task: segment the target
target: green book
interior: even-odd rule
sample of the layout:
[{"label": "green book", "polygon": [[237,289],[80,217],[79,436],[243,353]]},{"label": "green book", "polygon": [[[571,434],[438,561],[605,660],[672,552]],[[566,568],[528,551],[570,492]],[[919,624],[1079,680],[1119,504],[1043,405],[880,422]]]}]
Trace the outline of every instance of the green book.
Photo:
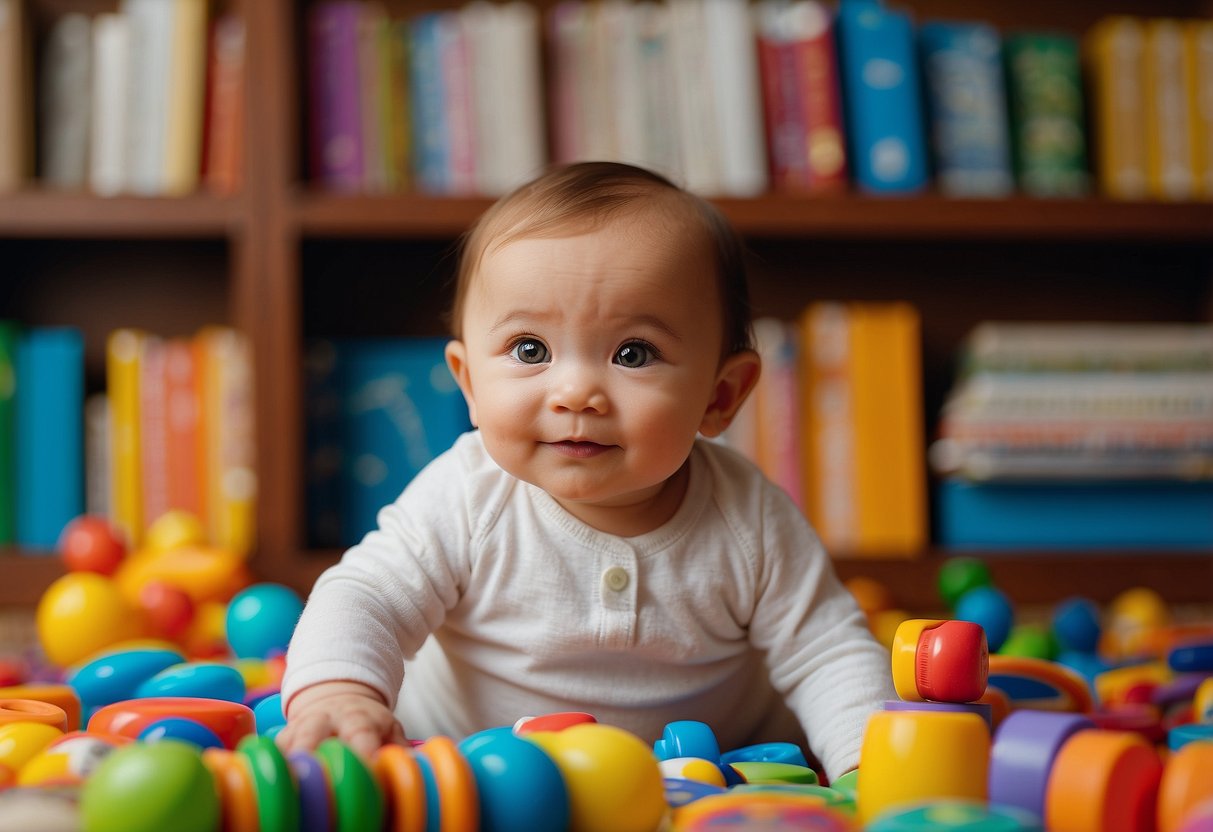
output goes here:
[{"label": "green book", "polygon": [[1090,177],[1086,146],[1083,92],[1078,41],[1070,35],[1049,33],[1019,33],[1007,36],[1004,41],[1013,159],[1017,181],[1021,190],[1030,195],[1064,197],[1085,195],[1089,191]]},{"label": "green book", "polygon": [[14,321],[0,319],[0,545],[12,544],[15,539],[16,478],[15,467],[15,427],[16,357],[21,327]]}]

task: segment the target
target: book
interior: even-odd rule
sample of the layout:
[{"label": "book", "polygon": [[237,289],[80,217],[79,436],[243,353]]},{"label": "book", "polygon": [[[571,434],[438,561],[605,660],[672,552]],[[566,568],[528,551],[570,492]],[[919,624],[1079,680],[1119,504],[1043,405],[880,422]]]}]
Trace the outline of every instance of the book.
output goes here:
[{"label": "book", "polygon": [[1145,39],[1141,21],[1127,16],[1113,16],[1102,19],[1084,36],[1092,96],[1092,118],[1097,179],[1101,190],[1108,196],[1121,199],[1141,199],[1148,193],[1145,93],[1143,58]]},{"label": "book", "polygon": [[[445,338],[419,338],[411,339],[337,339],[310,346],[308,393],[321,395],[320,410],[309,404],[309,477],[326,472],[315,464],[327,455],[330,464],[340,458],[335,487],[330,474],[329,485],[309,481],[308,492],[312,498],[322,497],[325,503],[309,505],[309,511],[333,517],[332,502],[338,503],[340,545],[352,545],[375,527],[378,510],[396,499],[413,476],[471,427],[465,402],[444,362]],[[314,525],[311,532],[323,531]]]},{"label": "book", "polygon": [[1213,482],[1101,482],[1049,484],[973,483],[949,478],[941,482],[936,493],[940,544],[951,549],[1136,550],[1185,549],[1206,550],[1213,545]]},{"label": "book", "polygon": [[442,14],[453,14],[449,12],[428,12],[413,18],[411,22],[410,60],[409,67],[412,138],[414,178],[419,190],[425,193],[439,195],[448,193],[450,188],[449,131],[445,101],[446,92],[442,67]]},{"label": "book", "polygon": [[164,117],[166,121],[161,194],[180,197],[196,190],[200,177],[208,35],[207,0],[172,0],[167,95]]},{"label": "book", "polygon": [[903,194],[921,191],[928,183],[928,159],[925,134],[926,126],[913,24],[908,13],[872,0],[842,0],[836,21],[848,150],[856,185],[863,191],[874,194]]},{"label": "book", "polygon": [[208,60],[208,82],[205,148],[202,177],[208,190],[220,195],[231,195],[239,191],[243,176],[245,114],[245,28],[242,16],[231,13],[219,16],[213,23]]},{"label": "book", "polygon": [[755,461],[771,481],[781,486],[798,505],[804,505],[801,463],[801,427],[798,355],[795,327],[780,320],[767,317],[754,321],[755,337],[758,351],[762,359],[763,369],[754,394],[754,417],[756,429]]},{"label": "book", "polygon": [[1079,322],[1024,322],[986,321],[976,325],[963,341],[960,365],[962,374],[984,371],[1175,371],[1213,371],[1213,327],[1207,324]]},{"label": "book", "polygon": [[111,517],[111,484],[112,480],[110,436],[109,403],[106,393],[98,392],[87,396],[84,407],[85,445],[84,473],[85,477],[85,510],[87,514],[103,517]]},{"label": "book", "polygon": [[711,85],[704,82],[711,59],[707,44],[705,8],[702,0],[667,0],[670,20],[669,46],[679,159],[679,179],[685,188],[702,196],[721,192],[721,141],[717,131],[717,101]]},{"label": "book", "polygon": [[992,25],[980,23],[929,21],[919,28],[919,40],[927,99],[935,175],[939,189],[945,194],[964,197],[1001,197],[1009,195],[1014,185],[1011,165],[1000,35]]},{"label": "book", "polygon": [[18,346],[16,408],[16,542],[21,546],[50,553],[54,551],[64,526],[84,511],[83,409],[84,405],[84,342],[82,332],[72,328],[28,328],[21,336]]},{"label": "book", "polygon": [[120,9],[128,23],[129,51],[127,72],[128,97],[125,170],[127,191],[137,195],[154,196],[167,193],[166,167],[173,58],[175,4],[166,0],[121,0]]},{"label": "book", "polygon": [[752,21],[745,0],[703,0],[703,16],[708,62],[707,82],[713,99],[719,163],[718,195],[734,197],[753,197],[766,191],[769,185],[762,121],[761,95]]},{"label": "book", "polygon": [[309,134],[310,144],[310,177],[321,185],[334,190],[357,191],[363,187],[366,168],[364,150],[361,81],[359,55],[359,27],[364,5],[354,0],[333,0],[310,6],[307,13]]},{"label": "book", "polygon": [[143,539],[144,523],[142,492],[142,474],[139,407],[140,401],[139,385],[142,344],[147,334],[133,328],[122,328],[109,333],[106,344],[106,384],[109,403],[111,492],[111,521],[122,534],[131,549],[138,547]]},{"label": "book", "polygon": [[145,526],[150,526],[169,509],[168,480],[169,475],[166,397],[166,347],[162,338],[149,334],[141,340],[138,371],[140,492],[142,503],[141,514]]},{"label": "book", "polygon": [[1080,53],[1077,39],[1064,33],[1021,32],[1008,35],[1004,43],[1012,157],[1018,186],[1024,193],[1039,197],[1069,197],[1086,195],[1090,187],[1089,164],[1086,148],[1085,112]]},{"label": "book", "polygon": [[445,114],[447,147],[445,157],[447,163],[445,194],[467,196],[476,193],[476,123],[475,102],[468,37],[458,11],[439,14],[437,21],[438,52],[442,79],[443,97],[441,103]]},{"label": "book", "polygon": [[92,23],[88,15],[70,12],[53,22],[44,47],[39,102],[42,121],[40,151],[41,179],[49,187],[78,190],[83,189],[87,179],[88,145],[90,130],[92,55]]},{"label": "book", "polygon": [[15,190],[23,186],[32,173],[33,161],[33,118],[30,23],[23,0],[0,0],[0,192]]},{"label": "book", "polygon": [[187,511],[205,524],[206,518],[202,493],[204,485],[202,416],[199,398],[199,381],[198,352],[189,338],[170,338],[164,342],[163,406],[165,419],[166,484],[168,508]]},{"label": "book", "polygon": [[90,189],[100,196],[113,196],[125,190],[127,179],[127,149],[129,126],[128,112],[130,93],[128,78],[131,49],[129,20],[122,14],[102,13],[93,18],[93,49],[88,179]]},{"label": "book", "polygon": [[1192,118],[1194,176],[1199,197],[1208,200],[1213,199],[1213,21],[1201,20],[1190,20],[1185,25],[1185,44],[1188,54],[1186,65],[1190,74],[1187,87],[1190,96],[1188,104]]},{"label": "book", "polygon": [[11,544],[16,540],[16,501],[17,497],[16,438],[15,432],[18,353],[22,327],[14,320],[0,320],[0,545]]},{"label": "book", "polygon": [[207,326],[194,335],[199,377],[199,397],[205,459],[203,465],[204,511],[210,540],[216,546],[238,552],[248,552],[254,540],[254,516],[257,487],[255,461],[252,359],[248,337],[228,326]]},{"label": "book", "polygon": [[1144,21],[1143,78],[1148,190],[1153,197],[1170,200],[1188,200],[1196,194],[1196,184],[1192,116],[1188,86],[1192,73],[1187,64],[1194,57],[1186,48],[1182,21],[1158,18]]}]

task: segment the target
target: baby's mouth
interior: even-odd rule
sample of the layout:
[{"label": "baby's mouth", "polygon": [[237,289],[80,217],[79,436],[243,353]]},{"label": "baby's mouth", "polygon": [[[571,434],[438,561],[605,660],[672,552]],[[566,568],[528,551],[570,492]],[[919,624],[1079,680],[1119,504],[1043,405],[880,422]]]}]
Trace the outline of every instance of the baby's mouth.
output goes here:
[{"label": "baby's mouth", "polygon": [[614,447],[584,440],[563,440],[547,444],[562,455],[572,458],[581,459],[590,458],[601,454]]}]

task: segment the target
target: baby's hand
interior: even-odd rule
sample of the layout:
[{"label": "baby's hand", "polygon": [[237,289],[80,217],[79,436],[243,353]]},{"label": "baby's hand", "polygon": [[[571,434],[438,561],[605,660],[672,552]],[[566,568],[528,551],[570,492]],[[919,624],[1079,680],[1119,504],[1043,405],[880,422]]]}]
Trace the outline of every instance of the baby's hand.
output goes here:
[{"label": "baby's hand", "polygon": [[403,729],[377,691],[360,683],[342,681],[321,683],[304,689],[290,702],[287,724],[277,736],[277,743],[284,753],[299,750],[311,751],[325,738],[336,736],[362,757],[369,760],[377,749],[385,743],[408,743]]}]

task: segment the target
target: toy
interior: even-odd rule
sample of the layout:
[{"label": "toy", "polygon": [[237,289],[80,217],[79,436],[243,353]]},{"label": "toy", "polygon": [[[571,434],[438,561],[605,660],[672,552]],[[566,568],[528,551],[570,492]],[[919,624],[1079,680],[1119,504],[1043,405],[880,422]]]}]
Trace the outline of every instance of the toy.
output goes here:
[{"label": "toy", "polygon": [[303,602],[293,590],[279,584],[261,583],[242,590],[229,603],[226,616],[226,636],[232,652],[240,658],[266,658],[275,652],[285,653],[296,624],[303,608]]},{"label": "toy", "polygon": [[1172,751],[1177,751],[1190,744],[1200,742],[1213,742],[1213,723],[1195,723],[1178,725],[1166,732],[1167,747]]},{"label": "toy", "polygon": [[144,742],[157,742],[169,739],[187,743],[201,750],[209,748],[223,748],[222,740],[208,727],[194,720],[178,717],[171,717],[152,722],[139,732],[138,739]]},{"label": "toy", "polygon": [[35,621],[40,644],[49,661],[59,667],[67,667],[82,662],[112,644],[145,636],[145,627],[142,616],[134,605],[128,602],[108,578],[92,572],[71,572],[55,580],[43,594],[36,608]]},{"label": "toy", "polygon": [[438,804],[441,808],[441,829],[445,832],[477,832],[479,824],[479,809],[476,784],[470,767],[450,738],[443,736],[433,736],[415,749],[420,757],[427,761],[433,775],[438,794]]},{"label": "toy", "polygon": [[271,693],[263,698],[253,706],[257,733],[263,735],[270,736],[286,724],[286,719],[282,709],[281,693]]},{"label": "toy", "polygon": [[86,780],[104,758],[116,749],[130,742],[127,738],[101,734],[93,734],[76,731],[67,733],[57,738],[28,760],[18,773],[17,783],[21,786],[77,785]]},{"label": "toy", "polygon": [[185,633],[192,621],[195,613],[194,602],[184,590],[163,580],[153,579],[146,582],[139,590],[138,605],[144,611],[150,630],[160,637],[175,640],[179,638]]},{"label": "toy", "polygon": [[220,816],[219,800],[214,781],[196,749],[184,743],[168,740],[158,743],[133,743],[116,750],[105,758],[83,785],[80,807],[84,828],[92,832],[160,832],[170,829],[180,832],[214,832],[218,827]]},{"label": "toy", "polygon": [[694,781],[720,787],[726,787],[726,780],[720,766],[702,758],[692,757],[677,757],[659,761],[659,767],[663,778]]},{"label": "toy", "polygon": [[119,531],[104,518],[96,515],[82,515],[72,520],[63,528],[58,543],[58,551],[68,571],[86,571],[108,576],[113,574],[127,554],[127,546]]},{"label": "toy", "polygon": [[946,800],[884,814],[866,828],[865,832],[986,832],[1045,832],[1037,816],[1014,807],[979,803],[974,801]]},{"label": "toy", "polygon": [[1142,586],[1122,592],[1108,605],[1105,626],[1101,639],[1101,653],[1117,658],[1130,658],[1147,652],[1152,632],[1170,623],[1170,612],[1166,603],[1156,591]]},{"label": "toy", "polygon": [[636,736],[616,727],[597,724],[581,724],[556,732],[537,732],[526,736],[549,754],[560,769],[569,793],[571,828],[577,832],[649,832],[656,828],[666,810],[663,779],[652,751]]},{"label": "toy", "polygon": [[244,760],[250,773],[255,793],[259,828],[263,832],[296,832],[299,826],[300,806],[298,790],[287,762],[272,740],[254,735],[242,738],[236,748],[236,754]]},{"label": "toy", "polygon": [[956,602],[954,609],[954,618],[980,624],[984,630],[990,652],[997,652],[1009,636],[1014,620],[1014,613],[1010,601],[1002,591],[992,586],[980,586],[965,592]]},{"label": "toy", "polygon": [[226,748],[234,748],[240,739],[255,732],[255,719],[252,711],[241,703],[192,697],[157,697],[118,702],[103,707],[93,714],[88,723],[89,732],[111,733],[135,738],[148,724],[167,717],[183,717],[193,719],[207,726],[219,736]]},{"label": "toy", "polygon": [[1047,784],[1057,755],[1064,743],[1078,731],[1094,728],[1094,723],[1079,714],[1021,710],[1008,715],[994,735],[989,766],[988,794],[991,803],[1019,807],[1043,818]]},{"label": "toy", "polygon": [[1083,678],[1065,665],[1033,658],[992,655],[989,660],[989,685],[1002,691],[1009,699],[1013,708],[1032,708],[1040,710],[1087,712],[1093,709],[1092,695]]},{"label": "toy", "polygon": [[937,587],[941,598],[948,607],[954,609],[960,598],[970,590],[992,585],[992,580],[987,566],[984,561],[965,557],[956,557],[946,560],[937,574]]},{"label": "toy", "polygon": [[989,666],[989,657],[984,633],[979,625],[966,621],[945,621],[926,619],[912,619],[902,623],[894,639],[891,659],[894,685],[900,698],[907,701],[921,701],[968,702],[977,700],[985,692]]},{"label": "toy", "polygon": [[259,824],[256,797],[249,768],[235,752],[225,748],[209,748],[202,752],[201,759],[214,779],[220,799],[223,823],[221,828],[227,832],[258,832]]},{"label": "toy", "polygon": [[1158,818],[1158,832],[1176,832],[1191,813],[1203,803],[1213,801],[1213,742],[1186,744],[1166,761],[1159,788],[1157,820]]},{"label": "toy", "polygon": [[680,832],[702,832],[713,829],[729,829],[816,830],[820,832],[852,832],[859,828],[848,814],[828,805],[821,799],[813,796],[775,793],[736,793],[731,791],[716,795],[709,795],[681,807],[675,812],[674,828]]},{"label": "toy", "polygon": [[916,711],[899,712],[885,711],[873,715],[869,720],[861,749],[857,793],[858,817],[866,825],[884,812],[906,804],[943,799],[961,799],[981,801],[986,800],[990,737],[986,723],[975,714]]},{"label": "toy", "polygon": [[1154,822],[1155,802],[1163,767],[1152,747],[1137,734],[1090,729],[1077,732],[1067,740],[1055,757],[1046,795],[1044,819],[1050,832],[1080,832],[1084,830],[1099,830],[1103,832],[1131,832],[1151,828]]},{"label": "toy", "polygon": [[590,714],[582,712],[559,712],[532,717],[523,717],[516,721],[513,727],[514,733],[518,735],[540,731],[559,731],[577,724],[596,723],[596,718]]},{"label": "toy", "polygon": [[[388,814],[395,821],[394,832],[426,832],[427,810],[422,772],[412,749],[390,743],[378,749],[373,758],[372,767],[384,797]],[[534,803],[520,794],[513,794],[514,801],[524,808]],[[496,813],[490,810],[482,817],[491,822],[497,822]],[[543,832],[547,827],[535,826],[536,832]],[[497,827],[486,826],[486,832]],[[508,825],[503,825],[502,830],[511,829]],[[508,824],[509,815],[503,821]]]},{"label": "toy", "polygon": [[63,734],[61,730],[45,723],[29,722],[14,722],[0,726],[0,790],[15,785],[18,774],[25,764]]},{"label": "toy", "polygon": [[970,702],[966,703],[890,700],[885,700],[884,709],[890,711],[932,711],[941,712],[972,713],[982,718],[992,732],[995,727],[993,715],[993,705],[989,702]]},{"label": "toy", "polygon": [[720,755],[720,762],[722,766],[738,762],[774,762],[785,763],[807,767],[808,763],[801,749],[793,743],[781,742],[770,742],[747,746],[725,752]]},{"label": "toy", "polygon": [[178,650],[154,648],[139,648],[107,652],[69,671],[67,677],[67,682],[79,697],[80,708],[90,714],[99,707],[134,697],[140,685],[160,672],[185,661],[184,655]]},{"label": "toy", "polygon": [[798,784],[815,785],[819,781],[816,774],[810,767],[786,763],[759,761],[742,761],[729,764],[728,768],[732,769],[743,783],[756,784]]},{"label": "toy", "polygon": [[1097,650],[1101,634],[1100,611],[1094,602],[1085,598],[1075,597],[1066,599],[1056,606],[1053,612],[1051,622],[1052,632],[1061,651],[1071,651],[1082,654],[1093,654]]},{"label": "toy", "polygon": [[136,698],[171,697],[191,697],[222,700],[240,703],[245,695],[244,680],[239,671],[229,665],[210,662],[192,662],[166,668],[140,684],[136,691]]},{"label": "toy", "polygon": [[186,511],[175,509],[163,513],[149,525],[144,536],[144,545],[147,551],[155,554],[171,552],[181,548],[206,544],[207,536],[202,524],[196,515]]},{"label": "toy", "polygon": [[459,744],[459,750],[466,759],[474,777],[480,809],[480,824],[483,832],[561,832],[569,825],[569,797],[559,769],[550,757],[534,744],[516,736],[507,729],[490,729],[468,737]]},{"label": "toy", "polygon": [[314,755],[299,750],[288,755],[288,762],[299,792],[300,808],[300,832],[328,832],[332,827],[332,819],[335,815],[332,791],[324,767]]},{"label": "toy", "polygon": [[715,762],[720,760],[721,755],[716,737],[710,727],[701,722],[686,720],[668,723],[663,730],[663,737],[654,742],[653,751],[659,760],[680,757],[695,757]]},{"label": "toy", "polygon": [[0,699],[0,725],[15,723],[33,722],[49,725],[61,731],[67,731],[67,716],[63,709],[56,705],[38,700],[28,699]]},{"label": "toy", "polygon": [[1186,640],[1171,647],[1166,656],[1166,663],[1174,671],[1178,673],[1213,673],[1213,638]]},{"label": "toy", "polygon": [[1002,655],[1021,656],[1049,660],[1053,659],[1058,654],[1057,645],[1051,632],[1040,625],[1030,624],[1014,625],[999,651]]}]

